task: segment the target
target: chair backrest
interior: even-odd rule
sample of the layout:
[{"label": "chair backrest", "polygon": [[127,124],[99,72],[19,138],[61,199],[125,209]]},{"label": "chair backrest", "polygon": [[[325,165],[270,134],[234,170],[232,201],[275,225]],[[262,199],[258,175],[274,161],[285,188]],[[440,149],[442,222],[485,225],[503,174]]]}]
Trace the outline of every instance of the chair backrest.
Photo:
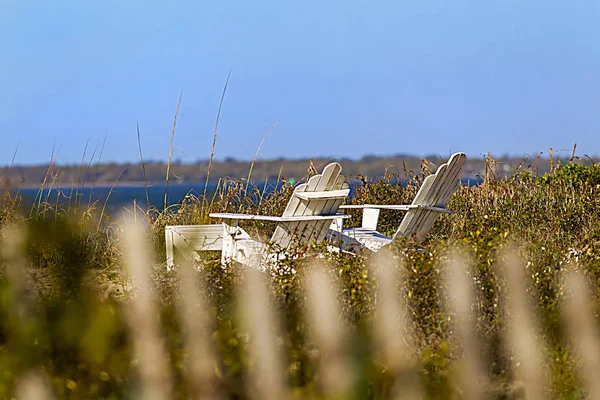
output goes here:
[{"label": "chair backrest", "polygon": [[[434,174],[428,176],[424,181],[411,205],[420,205],[444,208],[451,196],[458,186],[459,180],[466,157],[465,153],[456,153],[452,155],[447,163],[441,165]],[[423,209],[414,209],[407,212],[393,238],[394,239],[400,236],[408,236],[413,235],[417,241],[422,240],[431,228],[440,213],[435,211]]]},{"label": "chair backrest", "polygon": [[[312,176],[307,183],[298,185],[295,189],[282,216],[287,217],[318,216],[326,216],[336,214],[340,206],[349,193],[349,187],[341,173],[342,167],[337,163],[331,163],[325,167],[322,173]],[[292,242],[304,244],[313,241],[319,242],[324,240],[332,219],[323,220],[291,221],[278,223],[271,239],[272,243],[283,249],[287,249]]]}]

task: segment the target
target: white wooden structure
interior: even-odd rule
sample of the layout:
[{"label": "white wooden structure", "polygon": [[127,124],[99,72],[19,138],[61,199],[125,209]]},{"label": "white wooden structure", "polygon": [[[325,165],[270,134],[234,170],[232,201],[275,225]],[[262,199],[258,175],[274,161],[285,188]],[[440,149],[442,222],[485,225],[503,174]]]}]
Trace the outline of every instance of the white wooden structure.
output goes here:
[{"label": "white wooden structure", "polygon": [[[282,216],[271,216],[227,213],[210,213],[209,217],[220,218],[223,224],[172,226],[167,226],[165,230],[167,261],[167,268],[174,266],[174,249],[177,248],[182,255],[188,258],[197,257],[197,251],[210,250],[222,250],[222,265],[232,262],[237,262],[247,266],[263,270],[279,257],[285,257],[286,251],[294,243],[307,243],[311,241],[319,242],[324,240],[333,221],[340,221],[350,216],[337,213],[339,207],[349,193],[348,185],[341,173],[342,167],[337,163],[331,163],[325,167],[322,174],[312,176],[307,183],[297,185]],[[278,222],[269,243],[265,243],[251,237],[238,225],[240,220],[262,220]]]},{"label": "white wooden structure", "polygon": [[[342,220],[335,221],[330,228],[328,238],[330,242],[345,251],[354,251],[364,248],[375,251],[388,244],[398,237],[406,237],[411,236],[415,238],[417,242],[422,240],[431,228],[440,213],[453,213],[445,207],[458,185],[466,157],[465,153],[455,153],[450,158],[448,162],[440,166],[435,173],[426,177],[411,205],[375,205],[371,204],[359,205],[343,205],[339,209],[347,209],[358,208],[363,209],[362,227],[356,228],[342,228]],[[377,227],[379,215],[381,209],[405,211],[405,215],[393,237],[389,237],[378,232]]]}]

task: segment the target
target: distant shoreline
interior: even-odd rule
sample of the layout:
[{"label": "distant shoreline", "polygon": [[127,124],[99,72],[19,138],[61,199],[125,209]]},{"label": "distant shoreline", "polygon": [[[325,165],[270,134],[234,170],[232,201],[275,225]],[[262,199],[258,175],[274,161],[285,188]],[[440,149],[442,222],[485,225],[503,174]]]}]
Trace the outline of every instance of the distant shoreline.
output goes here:
[{"label": "distant shoreline", "polygon": [[[39,189],[46,178],[47,186],[69,189],[79,187],[85,181],[85,187],[103,188],[118,187],[144,187],[144,181],[153,186],[164,186],[167,164],[163,162],[146,162],[143,168],[141,164],[130,164],[104,163],[95,165],[89,169],[74,165],[50,165],[0,167],[0,189],[24,190]],[[338,159],[343,169],[342,174],[352,178],[359,176],[374,178],[382,177],[387,173],[392,173],[402,177],[420,173],[425,169],[431,170],[445,160],[438,157],[430,157],[425,164],[422,157],[401,155],[388,157],[366,156],[359,160]],[[487,166],[485,157],[468,157],[463,170],[463,179],[482,177],[492,169],[495,176],[500,177],[509,176],[518,171],[528,170],[535,175],[542,175],[550,170],[550,160],[543,158],[500,157],[489,161]],[[284,178],[297,181],[305,177],[310,169],[318,168],[336,159],[323,157],[316,159],[283,159],[257,160],[252,169],[251,180],[257,183]],[[190,164],[174,162],[169,166],[170,174],[169,186],[176,185],[203,186],[209,173],[207,162],[201,162]],[[210,183],[216,183],[219,179],[228,178],[235,180],[243,180],[247,178],[250,170],[250,163],[246,161],[230,160],[213,162],[210,171]],[[555,158],[551,161],[555,166],[559,160],[562,166],[569,162],[569,158]],[[581,159],[577,162],[591,163],[590,161]]]},{"label": "distant shoreline", "polygon": [[[82,188],[90,189],[91,188],[106,189],[122,187],[135,188],[140,188],[156,186],[164,186],[165,182],[148,182],[147,185],[143,182],[133,181],[121,181],[116,183],[100,182],[93,184],[86,183],[84,186],[79,186],[80,190]],[[37,189],[41,189],[41,183],[38,185],[16,185],[8,187],[4,186],[2,189],[18,190],[21,189],[30,190]],[[169,182],[169,186],[179,186],[183,185],[190,186],[203,186],[206,182]],[[68,185],[54,186],[50,186],[46,185],[45,189],[76,189],[77,187],[75,182],[73,186]]]}]

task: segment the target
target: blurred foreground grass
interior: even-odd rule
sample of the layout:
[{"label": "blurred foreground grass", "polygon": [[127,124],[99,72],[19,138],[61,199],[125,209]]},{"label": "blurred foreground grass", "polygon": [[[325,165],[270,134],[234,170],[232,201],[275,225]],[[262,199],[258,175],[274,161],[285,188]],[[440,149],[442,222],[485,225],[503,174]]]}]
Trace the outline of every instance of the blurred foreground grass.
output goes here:
[{"label": "blurred foreground grass", "polygon": [[[284,262],[294,267],[296,274],[283,267],[264,277],[233,267],[221,268],[218,254],[206,253],[198,268],[183,264],[167,273],[164,261],[164,225],[209,223],[207,213],[217,211],[280,214],[292,192],[289,184],[263,198],[258,188],[248,188],[244,182],[228,182],[210,199],[188,197],[183,203],[161,212],[133,207],[126,211],[129,225],[103,215],[101,207],[61,206],[40,201],[32,210],[25,210],[7,193],[0,197],[1,258],[0,277],[0,398],[270,398],[584,398],[596,394],[590,372],[600,373],[595,357],[600,355],[596,333],[600,303],[597,290],[600,276],[600,167],[568,164],[534,180],[526,169],[500,181],[490,172],[481,186],[460,188],[448,204],[456,213],[439,218],[425,243],[426,251],[417,251],[409,239],[395,244],[386,256],[327,254],[322,243],[295,250],[303,257]],[[416,173],[405,188],[389,182],[408,177],[389,175],[375,183],[359,177],[353,203],[409,204],[423,179]],[[403,215],[384,211],[380,220],[382,233],[393,233]],[[245,229],[267,238],[272,226],[267,223],[249,222]],[[351,221],[359,224],[358,214]]]}]

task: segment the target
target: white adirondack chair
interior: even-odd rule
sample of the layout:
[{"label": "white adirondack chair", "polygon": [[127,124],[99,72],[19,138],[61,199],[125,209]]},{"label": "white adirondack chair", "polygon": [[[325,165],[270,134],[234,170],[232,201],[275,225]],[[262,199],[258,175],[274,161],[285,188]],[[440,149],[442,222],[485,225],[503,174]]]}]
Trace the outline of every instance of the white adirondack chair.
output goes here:
[{"label": "white adirondack chair", "polygon": [[[234,261],[250,267],[263,270],[280,257],[285,257],[286,251],[294,243],[307,243],[311,241],[319,242],[325,239],[333,220],[340,221],[350,216],[337,213],[339,207],[349,193],[348,185],[340,174],[342,169],[338,163],[331,163],[325,167],[322,174],[312,176],[307,183],[297,185],[282,216],[272,216],[225,213],[212,213],[208,216],[222,219],[222,224],[171,226],[165,228],[167,259],[167,268],[174,266],[174,247],[187,258],[194,258],[198,256],[197,251],[212,250],[222,250],[221,263],[225,265]],[[265,243],[251,237],[238,225],[240,220],[262,220],[278,222],[269,243]]]},{"label": "white adirondack chair", "polygon": [[[342,219],[331,225],[328,235],[329,241],[345,251],[354,251],[364,248],[375,252],[399,237],[413,236],[418,243],[424,238],[433,225],[440,213],[453,213],[445,207],[452,194],[456,190],[466,157],[465,153],[454,153],[447,163],[441,165],[434,174],[428,176],[423,183],[411,205],[375,205],[371,204],[357,205],[342,205],[339,209],[363,209],[362,227],[356,228],[342,228]],[[389,237],[378,232],[377,227],[379,215],[381,209],[405,211],[405,215],[393,237]]]}]

